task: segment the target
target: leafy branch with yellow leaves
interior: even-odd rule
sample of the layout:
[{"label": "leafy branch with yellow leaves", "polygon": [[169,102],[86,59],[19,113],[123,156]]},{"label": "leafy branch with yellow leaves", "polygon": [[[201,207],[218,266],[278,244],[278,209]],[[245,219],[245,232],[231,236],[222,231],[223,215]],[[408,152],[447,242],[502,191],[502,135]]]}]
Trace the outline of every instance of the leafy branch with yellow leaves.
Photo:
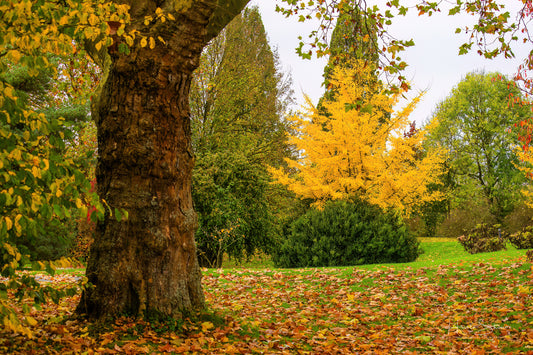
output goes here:
[{"label": "leafy branch with yellow leaves", "polygon": [[409,116],[420,99],[421,94],[399,112],[393,112],[393,107],[398,103],[401,94],[387,95],[384,87],[369,88],[368,85],[382,85],[371,80],[372,66],[356,60],[349,68],[336,68],[331,81],[338,94],[333,98],[323,102],[326,114],[308,102],[307,110],[303,115],[291,117],[296,132],[289,138],[301,155],[296,159],[287,159],[288,169],[271,167],[270,171],[278,183],[285,185],[299,197],[314,200],[314,205],[320,208],[328,200],[348,199],[352,196],[358,196],[383,208],[391,208],[407,216],[420,204],[442,198],[439,192],[429,190],[427,185],[438,184],[445,156],[442,150],[421,154],[427,127],[411,135],[404,134],[410,126]]}]

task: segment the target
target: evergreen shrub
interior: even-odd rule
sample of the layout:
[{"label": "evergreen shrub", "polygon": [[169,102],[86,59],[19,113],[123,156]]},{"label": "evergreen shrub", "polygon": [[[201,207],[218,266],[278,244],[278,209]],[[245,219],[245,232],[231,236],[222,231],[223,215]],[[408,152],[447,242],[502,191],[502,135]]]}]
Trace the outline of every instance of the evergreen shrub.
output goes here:
[{"label": "evergreen shrub", "polygon": [[379,263],[409,262],[414,260],[420,255],[419,242],[414,236],[410,235],[406,227],[399,217],[389,212],[382,211],[379,207],[358,199],[350,201],[337,201],[327,203],[322,211],[312,209],[292,223],[289,234],[273,256],[273,261],[277,267],[305,267],[342,266]]},{"label": "evergreen shrub", "polygon": [[458,240],[465,250],[471,254],[497,251],[506,249],[506,241],[508,237],[508,233],[501,229],[501,226],[497,224],[493,225],[482,223],[473,228],[465,235],[460,236]]},{"label": "evergreen shrub", "polygon": [[76,234],[75,225],[69,218],[63,219],[54,219],[46,221],[39,225],[37,231],[34,235],[26,234],[15,237],[11,240],[12,244],[17,246],[22,255],[27,255],[33,261],[52,261],[68,256]]}]

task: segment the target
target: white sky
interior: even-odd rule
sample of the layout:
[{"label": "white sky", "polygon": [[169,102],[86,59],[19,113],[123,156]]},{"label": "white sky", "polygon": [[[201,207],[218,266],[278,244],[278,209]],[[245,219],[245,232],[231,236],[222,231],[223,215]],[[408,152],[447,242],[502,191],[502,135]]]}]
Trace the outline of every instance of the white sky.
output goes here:
[{"label": "white sky", "polygon": [[[488,61],[474,52],[462,56],[458,55],[459,46],[468,39],[464,34],[455,34],[455,29],[473,23],[474,17],[466,15],[447,16],[443,13],[419,18],[414,11],[406,17],[399,16],[394,18],[390,33],[399,39],[414,39],[416,45],[400,55],[409,65],[404,74],[411,83],[414,90],[410,95],[412,98],[416,94],[415,90],[428,90],[421,102],[411,117],[421,124],[427,120],[438,103],[447,97],[454,86],[468,73],[475,70],[497,71],[510,76],[515,73],[530,48],[525,45],[514,49],[516,59],[499,58]],[[295,94],[298,102],[303,104],[303,97],[306,93],[312,100],[315,105],[323,92],[321,85],[323,69],[328,60],[322,59],[303,60],[296,54],[295,49],[299,43],[298,36],[306,38],[309,32],[315,28],[314,24],[297,22],[296,18],[287,18],[275,12],[276,0],[252,0],[249,4],[258,6],[272,47],[277,48],[283,68],[292,74]],[[511,3],[518,4],[517,0]]]}]

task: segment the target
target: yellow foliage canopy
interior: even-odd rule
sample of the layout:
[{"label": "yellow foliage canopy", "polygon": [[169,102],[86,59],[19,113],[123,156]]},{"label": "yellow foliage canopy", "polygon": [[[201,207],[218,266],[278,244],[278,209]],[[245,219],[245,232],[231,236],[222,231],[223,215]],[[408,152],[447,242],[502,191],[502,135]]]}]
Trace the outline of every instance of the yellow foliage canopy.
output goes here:
[{"label": "yellow foliage canopy", "polygon": [[440,193],[428,191],[428,185],[437,184],[444,160],[444,151],[422,152],[422,145],[427,129],[421,130],[410,136],[404,134],[410,127],[409,115],[420,99],[420,95],[399,112],[394,113],[392,107],[398,102],[400,94],[390,96],[375,88],[369,88],[372,68],[362,62],[355,62],[352,68],[337,68],[331,81],[337,93],[334,101],[324,101],[325,115],[308,101],[307,112],[301,117],[295,116],[291,118],[297,132],[289,138],[301,154],[297,160],[287,159],[289,169],[269,169],[276,181],[286,186],[300,197],[314,199],[316,207],[321,207],[328,200],[345,199],[356,195],[384,208],[393,208],[407,216],[418,205],[441,198]]}]

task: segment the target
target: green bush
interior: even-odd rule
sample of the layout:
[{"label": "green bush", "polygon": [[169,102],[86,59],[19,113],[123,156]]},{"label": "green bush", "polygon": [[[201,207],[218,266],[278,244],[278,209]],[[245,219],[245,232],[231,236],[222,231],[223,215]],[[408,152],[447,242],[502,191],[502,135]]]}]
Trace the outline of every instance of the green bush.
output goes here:
[{"label": "green bush", "polygon": [[465,250],[471,254],[497,251],[506,249],[506,241],[508,237],[508,233],[502,230],[500,225],[491,225],[484,223],[482,223],[473,228],[465,235],[460,236],[458,240]]},{"label": "green bush", "polygon": [[22,255],[28,255],[32,261],[49,261],[56,260],[69,255],[69,251],[73,243],[76,232],[75,223],[71,220],[66,218],[61,220],[56,219],[45,221],[39,226],[37,231],[34,235],[26,234],[13,237],[11,241],[18,248]]},{"label": "green bush", "polygon": [[277,267],[303,267],[340,266],[379,263],[406,262],[415,260],[420,253],[418,240],[409,234],[406,227],[398,217],[391,213],[385,213],[378,207],[355,198],[352,202],[338,201],[327,203],[323,211],[311,210],[291,224],[290,233],[277,251],[273,254],[273,261]]},{"label": "green bush", "polygon": [[193,172],[193,188],[192,192],[195,209],[198,214],[198,228],[195,234],[197,249],[198,260],[201,267],[221,268],[224,254],[238,261],[251,256],[257,251],[267,252],[272,245],[275,237],[276,225],[272,210],[269,205],[268,190],[270,177],[265,167],[253,161],[247,155],[228,152],[210,154],[198,154],[195,168]]},{"label": "green bush", "polygon": [[515,233],[509,236],[509,240],[513,246],[514,246],[518,249],[529,249],[533,248],[533,226],[527,226],[522,229],[522,231]]}]

